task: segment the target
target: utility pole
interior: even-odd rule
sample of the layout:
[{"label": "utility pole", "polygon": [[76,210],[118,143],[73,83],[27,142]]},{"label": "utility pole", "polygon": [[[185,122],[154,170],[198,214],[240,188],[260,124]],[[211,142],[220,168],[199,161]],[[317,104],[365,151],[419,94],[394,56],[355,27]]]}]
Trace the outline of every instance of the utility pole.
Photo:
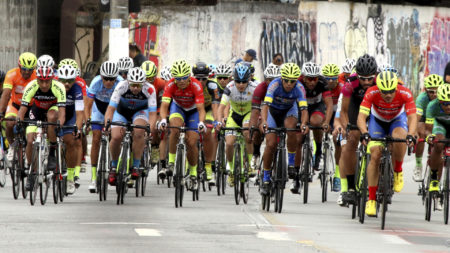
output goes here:
[{"label": "utility pole", "polygon": [[128,19],[129,11],[128,0],[110,0],[110,18],[109,41],[109,60],[117,61],[120,57],[129,56],[128,39]]}]

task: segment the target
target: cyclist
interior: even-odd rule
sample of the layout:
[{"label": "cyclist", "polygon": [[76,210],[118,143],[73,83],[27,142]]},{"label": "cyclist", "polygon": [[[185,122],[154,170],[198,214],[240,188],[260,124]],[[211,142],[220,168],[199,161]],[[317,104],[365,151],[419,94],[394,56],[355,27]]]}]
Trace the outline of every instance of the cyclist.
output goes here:
[{"label": "cyclist", "polygon": [[[429,103],[426,110],[426,131],[428,135],[427,139],[430,145],[435,138],[437,140],[450,139],[450,84],[446,83],[439,86],[437,90],[437,98]],[[429,187],[429,191],[431,192],[440,190],[439,183],[439,177],[442,173],[443,163],[442,155],[445,144],[443,143],[434,143],[429,162],[431,173],[431,181]],[[441,201],[436,201],[436,210],[442,210],[442,205]]]},{"label": "cyclist", "polygon": [[[334,125],[334,121],[337,109],[338,101],[343,85],[343,84],[338,82],[339,71],[339,67],[335,64],[326,64],[322,69],[322,74],[327,82],[330,91],[333,104],[333,113],[332,117],[330,121],[330,126],[332,129]],[[333,184],[332,191],[339,192],[341,187],[340,186],[339,160],[341,153],[341,148],[337,141],[336,137],[334,137],[333,140],[335,148],[335,164],[336,162],[335,173],[333,179]]]},{"label": "cyclist", "polygon": [[49,55],[43,54],[45,55],[41,55],[37,60],[37,67],[44,66],[53,68],[55,64],[54,59]]},{"label": "cyclist", "polygon": [[133,59],[127,56],[126,56],[118,59],[118,61],[119,75],[125,80],[127,77],[128,72],[134,65]]},{"label": "cyclist", "polygon": [[168,81],[172,79],[171,71],[171,67],[169,66],[165,66],[161,69],[160,74],[161,79],[162,79],[167,82]]},{"label": "cyclist", "polygon": [[342,72],[338,77],[338,82],[342,84],[346,83],[347,82],[347,78],[353,73],[354,73],[355,69],[356,60],[349,58],[348,57],[345,61],[344,65],[342,67]]},{"label": "cyclist", "polygon": [[[419,94],[416,100],[417,114],[420,118],[418,124],[418,133],[420,138],[426,138],[426,131],[425,127],[426,125],[425,121],[427,117],[426,112],[428,104],[437,97],[437,91],[438,87],[444,83],[443,78],[436,74],[432,74],[425,77],[424,81],[425,91]],[[422,157],[424,149],[424,142],[417,143],[416,152],[416,164],[413,175],[413,179],[416,181],[422,181]]]},{"label": "cyclist", "polygon": [[84,116],[84,107],[82,90],[80,86],[74,83],[78,72],[76,68],[71,65],[64,65],[58,68],[58,79],[65,87],[66,94],[65,117],[64,126],[72,126],[76,124],[78,131],[74,137],[72,129],[64,129],[62,132],[63,138],[66,148],[66,160],[68,176],[67,177],[67,194],[74,194],[76,187],[77,189],[80,185],[79,179],[75,179],[75,172],[77,167],[79,168],[81,164],[82,147],[81,142],[81,132]]},{"label": "cyclist", "polygon": [[[231,81],[226,87],[222,97],[219,109],[219,118],[221,122],[218,126],[218,131],[221,125],[226,125],[226,127],[248,127],[251,114],[252,102],[252,95],[257,85],[250,80],[250,69],[245,65],[240,63],[235,66],[234,73],[234,81]],[[233,146],[236,139],[235,135],[233,131],[227,131],[225,139],[226,145],[227,171],[232,175],[234,171],[234,164],[232,164],[233,158],[234,148]],[[245,138],[247,152],[248,154],[248,161],[252,161],[253,151],[253,146],[249,135],[249,131],[244,131],[243,134]],[[224,112],[229,103],[230,105],[230,112],[225,124]],[[234,177],[230,175],[228,178],[230,186],[234,186]],[[251,166],[249,172],[250,176],[254,176]]]},{"label": "cyclist", "polygon": [[209,71],[208,76],[208,80],[212,81],[217,82],[216,76],[217,66],[214,64],[208,64]]},{"label": "cyclist", "polygon": [[[159,130],[165,130],[167,125],[167,119],[170,104],[170,112],[169,121],[171,126],[180,127],[185,125],[190,128],[198,128],[199,131],[205,131],[206,127],[204,123],[206,115],[204,105],[204,101],[202,84],[193,77],[190,76],[191,72],[191,66],[184,60],[179,60],[174,62],[171,68],[171,73],[174,78],[168,83],[165,89],[160,110],[161,120],[158,126]],[[188,167],[192,180],[196,180],[197,174],[198,152],[197,144],[199,137],[197,131],[187,131],[186,136],[187,153]],[[164,170],[165,174],[162,173],[158,174],[162,177],[173,175],[173,171],[176,154],[176,147],[179,135],[178,129],[171,129],[169,139],[169,161],[168,168]],[[173,98],[173,103],[170,103]]]},{"label": "cyclist", "polygon": [[[339,122],[342,126],[337,126],[338,130],[340,129],[344,139],[341,143],[347,143],[342,146],[341,156],[339,161],[339,165],[341,180],[341,190],[342,202],[338,198],[338,203],[344,206],[348,203],[353,201],[355,196],[355,190],[354,177],[356,161],[356,152],[360,137],[360,133],[356,125],[360,105],[367,89],[375,84],[375,78],[377,71],[377,65],[374,57],[373,57],[366,54],[358,58],[355,67],[356,73],[351,75],[347,80],[342,89],[342,101]],[[347,134],[345,130],[350,123],[351,128]]]},{"label": "cyclist", "polygon": [[[145,126],[150,124],[151,128],[155,130],[157,104],[156,99],[156,91],[155,87],[146,81],[146,74],[144,70],[138,66],[129,70],[126,81],[121,81],[114,90],[107,110],[105,114],[105,126],[109,120],[112,122],[132,123],[136,125]],[[116,176],[116,169],[118,162],[118,158],[120,154],[120,144],[123,138],[123,129],[118,126],[112,126],[111,133],[110,149],[111,153],[111,168],[109,176],[109,183],[115,186]],[[132,148],[133,156],[133,163],[131,171],[131,179],[137,179],[141,173],[139,171],[141,158],[145,144],[145,129],[133,129],[133,143]]]},{"label": "cyclist", "polygon": [[[119,74],[118,63],[111,61],[105,61],[100,68],[100,75],[95,77],[92,81],[87,91],[87,97],[85,105],[85,118],[91,118],[91,121],[100,122],[104,122],[104,116],[110,101],[114,89],[120,81],[124,80]],[[102,131],[103,125],[92,124],[92,129],[93,135],[92,135],[91,158],[91,168],[92,172],[91,181],[96,181],[96,172]],[[88,189],[92,192],[95,192],[95,188],[92,182]]]},{"label": "cyclist", "polygon": [[[305,128],[305,132],[308,130],[306,125],[308,120],[307,104],[306,99],[306,93],[303,86],[298,80],[300,76],[300,69],[296,63],[287,63],[282,65],[281,70],[281,78],[276,78],[269,84],[261,111],[261,122],[260,129],[263,133],[268,127],[272,128],[277,127],[295,128],[297,124],[299,115],[299,109],[301,112],[301,119],[302,129]],[[266,147],[263,156],[263,168],[264,168],[261,194],[267,194],[269,185],[271,180],[271,170],[273,155],[275,153],[277,142],[277,137],[275,133],[266,133]],[[297,143],[297,137],[295,132],[287,132],[288,166],[294,166],[295,155],[295,151]]]},{"label": "cyclist", "polygon": [[254,91],[252,99],[252,108],[250,120],[250,124],[254,129],[252,138],[253,146],[253,157],[251,163],[252,168],[256,168],[258,166],[260,154],[260,150],[263,139],[258,129],[259,129],[261,113],[261,104],[262,104],[266,94],[268,86],[273,80],[280,77],[281,75],[279,66],[271,63],[265,68],[264,74],[265,80],[258,85]]},{"label": "cyclist", "polygon": [[[20,108],[18,114],[18,118],[23,121],[26,113],[30,108],[29,115],[30,120],[32,120],[53,122],[56,123],[58,119],[60,124],[63,125],[65,121],[65,112],[66,94],[64,85],[53,79],[54,72],[52,68],[43,66],[38,68],[36,72],[37,78],[28,84],[25,88],[22,99]],[[56,165],[55,146],[56,148],[56,134],[54,126],[48,126],[48,130],[47,133],[50,145],[48,160],[48,169],[54,169]],[[32,148],[37,128],[36,126],[28,126],[26,129],[27,144],[26,149],[26,157],[29,165],[32,157]],[[32,176],[28,176],[26,186],[27,190],[31,190],[30,181]]]},{"label": "cyclist", "polygon": [[[36,73],[35,69],[37,64],[37,57],[32,53],[26,52],[19,55],[18,67],[9,70],[6,74],[3,86],[3,90],[0,101],[0,118],[8,118],[15,119],[21,104],[21,101],[25,87],[28,83],[36,78]],[[14,137],[13,130],[15,123],[14,121],[6,121],[6,138],[9,143],[13,143]],[[9,149],[7,155],[7,160],[9,164],[13,159],[13,149]]]},{"label": "cyclist", "polygon": [[[379,167],[383,143],[375,141],[370,141],[371,137],[378,138],[382,138],[386,136],[391,136],[394,138],[406,139],[409,146],[413,145],[415,141],[413,136],[416,132],[417,123],[416,108],[413,95],[409,89],[402,85],[398,85],[398,79],[396,74],[390,71],[383,71],[377,75],[376,86],[370,87],[366,92],[363,100],[360,106],[360,110],[357,121],[357,125],[361,132],[361,139],[364,144],[368,144],[368,153],[370,150],[371,158],[367,170],[369,197],[366,203],[366,215],[371,216],[376,216],[376,194],[378,186],[378,181]],[[393,188],[395,192],[400,192],[403,187],[403,172],[402,167],[403,161],[406,151],[406,145],[403,143],[393,143],[392,154],[394,173],[394,179]],[[366,121],[369,116],[368,127]]]}]

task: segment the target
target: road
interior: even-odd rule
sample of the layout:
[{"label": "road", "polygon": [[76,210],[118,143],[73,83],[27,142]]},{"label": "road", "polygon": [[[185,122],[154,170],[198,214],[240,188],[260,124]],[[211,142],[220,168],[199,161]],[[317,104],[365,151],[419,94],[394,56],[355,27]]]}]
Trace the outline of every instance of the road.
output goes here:
[{"label": "road", "polygon": [[386,230],[380,230],[380,218],[366,218],[365,224],[361,224],[356,220],[351,220],[349,208],[339,207],[335,202],[338,193],[330,193],[328,203],[320,203],[320,185],[316,179],[312,184],[310,190],[310,203],[305,205],[301,203],[301,196],[292,194],[286,189],[283,212],[279,214],[260,210],[260,199],[256,187],[251,188],[249,204],[236,206],[230,188],[225,196],[217,196],[215,191],[200,194],[200,201],[193,203],[189,192],[185,197],[183,207],[176,209],[174,205],[174,188],[169,189],[164,185],[156,185],[156,172],[152,171],[146,197],[136,198],[130,191],[126,196],[125,203],[122,207],[115,204],[115,190],[109,190],[109,199],[105,202],[98,202],[98,195],[89,193],[87,189],[90,173],[81,174],[82,185],[76,194],[65,199],[63,203],[54,205],[50,196],[46,206],[30,206],[29,201],[21,199],[17,200],[12,199],[11,183],[9,179],[5,188],[0,189],[0,252],[115,252],[204,252],[208,251],[221,252],[356,252],[450,252],[450,225],[444,225],[442,212],[433,212],[431,222],[424,221],[424,209],[420,199],[417,195],[417,185],[411,179],[414,164],[411,157],[404,163],[405,177],[405,187],[401,193],[395,195],[387,215]]}]

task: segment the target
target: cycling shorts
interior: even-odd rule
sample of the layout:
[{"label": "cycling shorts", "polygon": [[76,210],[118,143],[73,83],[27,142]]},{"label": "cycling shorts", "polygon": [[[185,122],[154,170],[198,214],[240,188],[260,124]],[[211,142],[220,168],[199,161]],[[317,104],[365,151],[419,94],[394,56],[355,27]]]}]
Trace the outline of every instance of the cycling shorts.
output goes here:
[{"label": "cycling shorts", "polygon": [[[47,112],[51,110],[58,111],[58,107],[55,105],[52,106],[47,110],[40,108],[34,105],[30,108],[29,112],[29,116],[30,120],[40,121],[47,122]],[[37,126],[31,125],[29,125],[26,129],[26,134],[33,133],[37,132]]]},{"label": "cycling shorts", "polygon": [[321,102],[316,104],[310,105],[308,105],[308,114],[310,118],[314,115],[316,114],[320,116],[324,120],[325,120],[325,116],[326,108],[325,103]]},{"label": "cycling shorts", "polygon": [[186,126],[186,127],[191,128],[198,128],[199,118],[199,114],[197,109],[186,111],[179,106],[175,103],[172,103],[170,107],[170,113],[169,120],[174,118],[178,118],[182,119]]},{"label": "cycling shorts", "polygon": [[[389,122],[385,122],[378,119],[372,114],[370,116],[368,127],[369,133],[372,138],[382,138],[388,135],[392,136],[392,134],[395,128],[401,128],[405,130],[406,131],[408,131],[407,118],[406,114],[404,111],[403,113],[396,117],[396,118]],[[374,143],[370,146],[378,145],[376,144],[381,145],[381,142],[372,142]]]},{"label": "cycling shorts", "polygon": [[11,99],[8,103],[7,108],[5,114],[5,118],[12,117],[17,117],[18,113],[19,108],[20,110],[20,105],[18,105],[12,102],[12,100]]},{"label": "cycling shorts", "polygon": [[[76,122],[76,115],[73,116],[73,117],[64,123],[64,126],[74,126]],[[59,136],[63,136],[69,134],[73,134],[73,130],[75,129],[70,129],[71,128],[67,129],[62,129],[59,134]]]},{"label": "cycling shorts", "polygon": [[288,117],[293,117],[298,118],[298,109],[297,105],[293,105],[290,109],[286,110],[280,110],[269,107],[268,115],[267,120],[268,127],[273,128],[280,127],[284,127],[284,120]]},{"label": "cycling shorts", "polygon": [[440,134],[444,136],[446,137],[444,138],[450,138],[450,131],[447,131],[447,129],[450,129],[450,124],[446,124],[442,122],[438,121],[440,120],[435,119],[433,124],[433,128],[432,133],[437,135]]},{"label": "cycling shorts", "polygon": [[[96,103],[93,103],[92,109],[91,120],[91,121],[96,122],[104,122],[104,114],[100,112],[101,111],[97,108]],[[92,130],[99,130],[101,131],[103,127],[103,125],[96,124],[92,124],[91,126]]]},{"label": "cycling shorts", "polygon": [[[149,115],[148,110],[142,110],[133,114],[130,121],[134,123],[137,119],[141,119],[147,122],[148,124],[149,119]],[[112,123],[113,122],[118,122],[125,123],[129,123],[129,121],[126,117],[121,114],[116,110],[113,115]],[[112,126],[112,128],[116,127],[120,127],[118,126]]]},{"label": "cycling shorts", "polygon": [[[250,120],[251,114],[249,111],[246,115],[242,115],[235,113],[231,110],[229,115],[227,119],[226,125],[227,129],[228,127],[232,128],[243,127],[244,124],[248,124]],[[234,135],[238,134],[234,131],[226,131],[225,133],[226,137],[228,135]]]},{"label": "cycling shorts", "polygon": [[212,109],[208,109],[210,110],[206,111],[205,123],[208,124],[212,124],[214,121],[213,112],[212,114]]}]

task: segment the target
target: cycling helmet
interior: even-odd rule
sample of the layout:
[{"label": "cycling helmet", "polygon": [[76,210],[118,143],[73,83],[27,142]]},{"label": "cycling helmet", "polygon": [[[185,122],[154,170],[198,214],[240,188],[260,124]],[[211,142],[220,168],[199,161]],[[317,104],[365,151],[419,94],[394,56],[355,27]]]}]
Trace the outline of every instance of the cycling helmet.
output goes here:
[{"label": "cycling helmet", "polygon": [[334,64],[330,63],[332,64],[327,64],[322,68],[322,72],[323,76],[331,77],[334,76],[338,76],[340,72],[339,67],[335,64]]},{"label": "cycling helmet", "polygon": [[202,62],[197,62],[192,68],[192,72],[195,77],[208,77],[209,73],[210,73],[210,69],[209,67],[206,63]]},{"label": "cycling helmet", "polygon": [[169,66],[164,66],[161,71],[160,74],[161,78],[166,81],[170,81],[168,80],[172,79],[171,71],[171,67]]},{"label": "cycling helmet", "polygon": [[37,60],[37,66],[43,66],[52,67],[56,64],[55,63],[52,57],[49,55],[43,54],[45,55],[41,55]]},{"label": "cycling helmet", "polygon": [[29,69],[33,69],[35,68],[37,64],[37,60],[36,56],[32,53],[28,52],[23,52],[19,57],[19,66],[25,68]]},{"label": "cycling helmet", "polygon": [[78,65],[76,61],[70,58],[64,58],[66,59],[61,60],[58,66],[58,68],[64,65],[71,65],[77,69],[79,69]]},{"label": "cycling helmet", "polygon": [[286,63],[282,65],[280,70],[282,79],[283,78],[294,79],[298,79],[301,73],[300,68],[297,64],[293,63]]},{"label": "cycling helmet", "polygon": [[157,69],[156,65],[151,61],[149,60],[142,63],[141,67],[145,72],[147,78],[151,78],[156,76],[157,74]]},{"label": "cycling helmet", "polygon": [[100,70],[100,75],[104,77],[112,77],[114,78],[118,76],[119,74],[118,64],[116,62],[112,61],[104,61],[106,62],[102,63]]},{"label": "cycling helmet", "polygon": [[358,58],[355,68],[356,68],[356,73],[361,76],[365,76],[374,75],[377,73],[377,64],[375,58],[367,54],[364,54],[364,55]]},{"label": "cycling helmet", "polygon": [[54,74],[53,68],[45,66],[39,66],[36,71],[36,75],[38,79],[43,80],[48,80],[53,78],[53,72]]},{"label": "cycling helmet", "polygon": [[216,75],[217,68],[215,64],[208,64],[209,70],[210,70],[209,73],[209,77],[212,78]]},{"label": "cycling helmet", "polygon": [[249,62],[244,61],[239,63],[246,65],[247,65],[250,71],[250,74],[254,74],[255,72],[255,68],[253,64]]},{"label": "cycling helmet", "polygon": [[436,88],[442,85],[444,82],[442,77],[436,74],[432,74],[425,77],[424,82],[425,89],[426,88]]},{"label": "cycling helmet", "polygon": [[176,78],[179,77],[184,77],[188,75],[190,75],[191,70],[191,66],[184,60],[179,60],[174,62],[171,68],[171,72],[172,76]]},{"label": "cycling helmet", "polygon": [[449,83],[445,83],[441,85],[440,85],[437,90],[437,96],[438,100],[443,101],[449,102],[450,100],[450,85]]},{"label": "cycling helmet", "polygon": [[224,76],[228,77],[231,76],[232,72],[232,69],[230,65],[225,64],[221,64],[217,67],[216,71],[216,75],[219,76]]},{"label": "cycling helmet", "polygon": [[398,74],[398,73],[397,69],[390,65],[390,64],[384,63],[386,64],[382,64],[378,66],[378,72],[386,71],[390,71],[395,73]]},{"label": "cycling helmet", "polygon": [[344,65],[342,67],[342,72],[347,73],[352,73],[355,67],[356,61],[355,59],[347,58],[345,61]]},{"label": "cycling helmet", "polygon": [[250,74],[250,69],[247,65],[242,63],[238,63],[235,67],[234,72],[234,80],[237,81],[245,82],[249,80],[251,73]]},{"label": "cycling helmet", "polygon": [[277,78],[281,76],[280,71],[280,70],[279,66],[272,63],[270,63],[266,68],[263,73],[265,78]]},{"label": "cycling helmet", "polygon": [[320,67],[316,64],[312,62],[307,62],[303,64],[302,69],[302,73],[304,76],[311,77],[316,77],[320,75]]},{"label": "cycling helmet", "polygon": [[124,57],[119,58],[118,63],[119,72],[120,71],[127,71],[134,66],[133,60],[130,57],[126,56]]},{"label": "cycling helmet", "polygon": [[58,78],[63,79],[75,79],[77,76],[78,72],[76,68],[71,65],[64,65],[58,68]]},{"label": "cycling helmet", "polygon": [[127,76],[127,80],[130,82],[137,83],[143,83],[146,79],[146,74],[144,70],[142,68],[138,67],[135,67],[130,69]]},{"label": "cycling helmet", "polygon": [[397,74],[394,73],[389,71],[382,71],[382,72],[378,74],[376,82],[378,89],[382,91],[390,91],[396,89],[398,84],[398,79]]}]

